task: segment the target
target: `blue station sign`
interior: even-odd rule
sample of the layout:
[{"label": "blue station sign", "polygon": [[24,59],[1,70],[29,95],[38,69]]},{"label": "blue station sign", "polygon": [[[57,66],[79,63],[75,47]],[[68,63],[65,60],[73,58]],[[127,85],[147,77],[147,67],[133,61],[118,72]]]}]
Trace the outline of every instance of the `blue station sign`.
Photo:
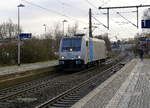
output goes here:
[{"label": "blue station sign", "polygon": [[22,33],[18,36],[20,36],[20,38],[31,38],[32,36],[32,34],[30,33]]},{"label": "blue station sign", "polygon": [[150,19],[148,20],[142,20],[141,23],[141,28],[150,28]]}]

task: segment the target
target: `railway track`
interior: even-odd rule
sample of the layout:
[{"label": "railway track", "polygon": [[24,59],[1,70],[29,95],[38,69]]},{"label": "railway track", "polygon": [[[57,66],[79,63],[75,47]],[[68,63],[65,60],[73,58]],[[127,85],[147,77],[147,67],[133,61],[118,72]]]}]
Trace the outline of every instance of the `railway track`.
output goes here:
[{"label": "railway track", "polygon": [[42,84],[45,84],[49,82],[49,79],[52,79],[60,75],[61,74],[56,73],[58,74],[55,74],[49,77],[44,79],[39,79],[41,80],[31,82],[20,84],[16,86],[11,87],[4,89],[0,90],[0,101],[11,98],[12,97],[20,94],[25,92],[36,88],[40,86],[42,86]]},{"label": "railway track", "polygon": [[35,107],[37,108],[46,108],[61,107],[59,108],[71,107],[71,106],[82,98],[97,86],[99,85],[112,75],[116,72],[122,68],[124,63],[118,62],[120,63],[118,63],[110,68],[96,75],[80,84],[70,89],[55,97],[54,98],[47,101],[38,106]]},{"label": "railway track", "polygon": [[[51,79],[55,78],[59,76],[60,76],[60,72],[59,75],[55,75],[42,80],[37,81],[28,83],[26,85],[26,83],[20,86],[12,87],[6,89],[0,90],[0,102],[4,102],[3,101],[5,102],[9,100],[12,100],[18,97],[24,97],[24,95],[25,95],[32,92],[35,93],[33,92],[39,91],[47,87],[52,85],[53,82],[51,82]],[[73,73],[73,75],[79,75],[79,76],[87,72],[88,72],[89,75],[91,71],[92,74],[92,70],[93,71],[95,67],[88,69],[81,72]],[[120,59],[124,57],[120,57],[112,60],[107,60],[109,61],[105,63],[108,64],[112,65],[115,62],[113,61],[118,62],[119,60]],[[71,100],[75,102],[76,99],[78,99],[83,98],[81,97],[85,95],[84,94],[83,92],[82,94],[84,95],[79,95],[78,95],[73,98],[76,98],[75,100]],[[65,102],[70,101],[69,98],[72,98],[70,97],[69,96],[67,101],[66,99]],[[72,97],[74,94],[74,91],[73,93]],[[114,70],[116,70],[115,68]],[[61,101],[60,103],[62,103]]]},{"label": "railway track", "polygon": [[[47,86],[51,81],[53,79],[62,75],[64,75],[64,73],[57,73],[53,75],[48,77],[47,78],[32,82],[24,83],[20,85],[14,86],[16,87],[11,87],[4,89],[0,90],[0,101],[3,101],[8,99],[13,98],[26,92],[32,91],[39,89],[41,89]],[[89,71],[94,69],[94,67],[92,67],[86,70],[87,71]],[[76,74],[81,74],[79,73],[73,73]],[[84,71],[81,72],[85,73],[85,71]]]}]

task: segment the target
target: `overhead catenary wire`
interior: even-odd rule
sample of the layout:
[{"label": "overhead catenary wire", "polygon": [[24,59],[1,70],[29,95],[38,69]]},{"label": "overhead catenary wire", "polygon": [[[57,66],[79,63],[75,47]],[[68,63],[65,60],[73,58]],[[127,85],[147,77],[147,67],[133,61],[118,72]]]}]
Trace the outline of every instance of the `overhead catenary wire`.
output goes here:
[{"label": "overhead catenary wire", "polygon": [[56,0],[57,2],[61,4],[67,6],[71,6],[69,4],[65,3],[60,0]]},{"label": "overhead catenary wire", "polygon": [[90,0],[85,0],[89,5],[96,9],[98,9],[98,7],[97,7],[92,3],[88,1]]},{"label": "overhead catenary wire", "polygon": [[141,0],[139,1],[143,3],[140,4],[144,4],[148,2],[148,0]]},{"label": "overhead catenary wire", "polygon": [[[121,12],[124,13],[134,13],[136,11],[132,11],[130,12]],[[120,26],[122,26],[116,23],[113,24],[113,26],[116,26],[116,24]],[[113,20],[111,21],[116,22],[111,18],[110,16],[110,20]],[[118,28],[121,32],[122,29],[119,27]],[[99,23],[101,23],[98,21],[100,20],[96,18]],[[101,25],[102,25],[106,28],[107,27],[102,24]],[[129,30],[131,29],[127,28],[125,29],[129,29]],[[109,2],[111,1],[109,0],[108,0]],[[105,5],[106,5],[106,4],[105,3]],[[101,11],[101,13],[102,13],[102,12]],[[99,13],[99,15],[100,15],[100,14]],[[94,19],[94,18],[93,17],[93,19]],[[110,31],[110,30],[109,29],[109,31]],[[125,32],[126,32],[126,31],[125,30]],[[115,33],[115,32],[114,31],[114,33]]]},{"label": "overhead catenary wire", "polygon": [[91,17],[96,20],[98,22],[103,26],[106,28],[109,28],[101,22],[96,18],[93,16]]},{"label": "overhead catenary wire", "polygon": [[83,12],[84,14],[85,12],[86,11],[82,9],[77,7],[74,5],[70,5],[69,3],[63,2],[60,0],[56,0],[58,3],[64,6],[67,6],[68,7],[77,9]]},{"label": "overhead catenary wire", "polygon": [[[95,6],[94,4],[90,2],[89,0],[85,0],[89,5],[92,6],[93,8],[98,9],[98,7]],[[98,19],[92,16],[94,19],[97,20],[99,23],[101,23],[105,28],[109,28],[99,21]],[[110,0],[107,1],[107,3],[110,2]],[[104,14],[100,11],[101,14]],[[104,5],[104,3],[102,5]],[[106,3],[106,2],[105,2]]]},{"label": "overhead catenary wire", "polygon": [[26,3],[31,5],[42,9],[53,13],[61,16],[67,16],[63,14],[54,10],[46,8],[32,2],[30,2],[26,0],[21,0],[25,2],[26,2]]},{"label": "overhead catenary wire", "polygon": [[104,4],[100,5],[103,6],[109,3],[111,0],[106,0],[108,1],[102,3]]},{"label": "overhead catenary wire", "polygon": [[[136,25],[130,21],[128,20],[124,16],[120,15],[123,18],[127,21],[138,28],[138,24]],[[133,12],[137,12],[138,10],[137,11],[131,11],[131,12],[119,12],[119,13],[133,13]],[[142,7],[142,4],[138,6],[139,5],[135,6],[135,7],[137,7],[137,8],[141,6]],[[105,9],[111,9],[111,7],[105,7]],[[102,7],[102,5],[99,7],[99,9],[104,9],[104,8],[101,8]],[[126,7],[127,8],[129,7],[130,8],[130,7],[134,7],[134,6],[128,6],[128,7]],[[110,0],[108,0],[107,2],[110,2]],[[113,7],[112,7],[113,8]],[[120,8],[120,7],[119,7]],[[110,18],[111,19],[111,18]]]},{"label": "overhead catenary wire", "polygon": [[[123,16],[119,14],[120,16],[133,25],[137,27],[137,26],[130,21],[128,20]],[[136,11],[132,11],[128,12],[118,12],[121,13],[129,13],[138,12]],[[113,21],[114,21],[111,17],[109,18]],[[102,6],[100,6],[99,9],[102,9],[100,7]],[[110,9],[108,8],[107,8],[105,9]],[[106,13],[104,14],[109,14],[107,13]],[[118,25],[119,25],[119,24],[118,23]]]},{"label": "overhead catenary wire", "polygon": [[[136,25],[130,21],[125,18],[124,16],[120,15],[120,16],[133,25],[137,27],[137,25]],[[122,13],[132,13],[137,11],[132,11],[130,12],[119,12]],[[108,0],[107,5],[109,1],[110,3],[110,0]],[[99,20],[97,19],[96,17],[97,21]],[[112,20],[111,17],[110,19]],[[105,27],[103,24],[102,25]],[[103,4],[104,6],[104,3]],[[106,4],[105,3],[105,5],[106,5]],[[101,6],[100,5],[100,7],[101,7]],[[94,19],[94,18],[93,17],[93,19]]]},{"label": "overhead catenary wire", "polygon": [[117,14],[127,21],[134,26],[137,27],[137,25],[136,25],[123,16],[118,12],[117,13]]},{"label": "overhead catenary wire", "polygon": [[48,8],[46,8],[40,5],[34,3],[26,0],[21,0],[24,2],[31,5],[39,8],[52,13],[56,14],[60,16],[62,16],[75,21],[80,21],[78,22],[86,24],[88,23],[81,20],[75,18],[62,13]]},{"label": "overhead catenary wire", "polygon": [[[88,0],[85,0],[86,4],[87,3],[95,9],[98,10],[98,8],[97,6],[96,6]],[[100,11],[98,11],[98,12],[99,12]],[[102,15],[102,12],[101,13]]]},{"label": "overhead catenary wire", "polygon": [[127,12],[118,12],[121,13],[134,13],[138,11],[129,11]]},{"label": "overhead catenary wire", "polygon": [[[98,7],[97,7],[92,3],[88,1],[90,0],[85,0],[89,5],[96,9],[98,9]],[[96,18],[92,16],[93,18],[106,28],[108,28],[106,25],[101,22]],[[102,5],[106,4],[107,3],[111,1],[109,0],[108,1],[103,3]],[[101,11],[99,12],[102,14],[103,14]],[[112,20],[112,19],[111,18],[111,20]]]}]

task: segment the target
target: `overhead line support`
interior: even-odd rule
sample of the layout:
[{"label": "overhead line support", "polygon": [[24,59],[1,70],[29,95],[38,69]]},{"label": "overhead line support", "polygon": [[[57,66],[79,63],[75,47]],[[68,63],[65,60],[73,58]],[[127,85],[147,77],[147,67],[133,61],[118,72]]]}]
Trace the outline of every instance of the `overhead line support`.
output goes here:
[{"label": "overhead line support", "polygon": [[123,8],[130,8],[143,7],[150,7],[150,5],[139,5],[135,6],[124,6],[112,7],[99,7],[99,9],[109,9],[107,8],[112,9],[116,9],[120,8],[118,9]]},{"label": "overhead line support", "polygon": [[[136,8],[137,10],[137,23],[136,27],[138,28],[139,26],[139,22],[138,24],[139,20],[139,7],[150,7],[150,5],[138,5],[134,6],[125,6],[111,7],[100,7],[97,9],[107,9],[107,25],[108,27],[107,28],[109,29],[109,10],[111,9],[115,9],[128,8]],[[134,23],[129,22],[132,24]]]}]

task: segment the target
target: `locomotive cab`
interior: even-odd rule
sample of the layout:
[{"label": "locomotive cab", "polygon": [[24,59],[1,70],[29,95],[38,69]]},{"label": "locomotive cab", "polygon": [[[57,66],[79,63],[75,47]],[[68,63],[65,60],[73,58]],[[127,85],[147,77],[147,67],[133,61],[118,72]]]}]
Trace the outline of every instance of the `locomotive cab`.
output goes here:
[{"label": "locomotive cab", "polygon": [[84,64],[84,60],[82,59],[83,57],[82,50],[83,38],[81,37],[66,37],[62,39],[60,44],[59,55],[59,65],[62,65],[66,67],[79,67],[83,65]]}]

